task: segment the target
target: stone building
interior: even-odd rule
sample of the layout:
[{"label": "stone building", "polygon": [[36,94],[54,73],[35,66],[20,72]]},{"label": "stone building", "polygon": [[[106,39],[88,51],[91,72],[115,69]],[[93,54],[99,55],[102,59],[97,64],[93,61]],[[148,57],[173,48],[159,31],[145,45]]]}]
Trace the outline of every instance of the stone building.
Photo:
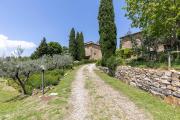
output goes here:
[{"label": "stone building", "polygon": [[94,60],[98,60],[102,58],[102,55],[100,45],[91,41],[86,43],[85,44],[85,55],[87,59]]},{"label": "stone building", "polygon": [[[142,32],[138,32],[136,33],[131,34],[127,35],[126,35],[120,38],[121,42],[120,48],[122,49],[127,48],[132,48],[131,36],[134,40],[135,38],[135,41],[138,47],[140,47],[142,45],[142,41],[143,37],[142,36]],[[161,43],[158,47],[157,52],[161,52],[165,50],[165,46],[162,44]],[[152,51],[153,51],[152,47],[151,50]]]}]

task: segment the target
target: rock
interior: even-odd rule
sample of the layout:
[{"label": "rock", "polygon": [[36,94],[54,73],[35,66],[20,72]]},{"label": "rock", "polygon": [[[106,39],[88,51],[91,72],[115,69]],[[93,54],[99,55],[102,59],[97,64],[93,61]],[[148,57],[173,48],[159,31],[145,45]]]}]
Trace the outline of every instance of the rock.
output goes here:
[{"label": "rock", "polygon": [[163,90],[162,93],[163,94],[167,96],[171,95],[172,93],[172,91],[167,89],[165,90]]},{"label": "rock", "polygon": [[152,86],[153,85],[155,87],[160,87],[160,84],[157,82],[153,82]]},{"label": "rock", "polygon": [[115,76],[116,74],[116,78],[117,78],[132,86],[135,86],[146,91],[148,91],[155,95],[157,95],[163,97],[168,96],[172,96],[175,98],[179,98],[180,96],[180,72],[174,71],[164,71],[160,70],[146,69],[136,68],[128,66],[119,66],[117,70]]},{"label": "rock", "polygon": [[130,85],[136,87],[136,83],[132,82],[130,82]]},{"label": "rock", "polygon": [[178,98],[180,98],[180,93],[174,92],[173,91],[173,96],[174,96]]},{"label": "rock", "polygon": [[167,80],[161,80],[161,83],[164,84],[169,84],[171,83]]},{"label": "rock", "polygon": [[174,91],[178,90],[177,89],[177,87],[173,87],[172,85],[167,85],[167,89]]},{"label": "rock", "polygon": [[164,71],[164,76],[171,77],[172,73],[171,71],[166,71],[165,73]]},{"label": "rock", "polygon": [[172,81],[172,85],[176,87],[180,87],[180,81]]},{"label": "rock", "polygon": [[57,96],[59,94],[57,93],[50,93],[49,96]]}]

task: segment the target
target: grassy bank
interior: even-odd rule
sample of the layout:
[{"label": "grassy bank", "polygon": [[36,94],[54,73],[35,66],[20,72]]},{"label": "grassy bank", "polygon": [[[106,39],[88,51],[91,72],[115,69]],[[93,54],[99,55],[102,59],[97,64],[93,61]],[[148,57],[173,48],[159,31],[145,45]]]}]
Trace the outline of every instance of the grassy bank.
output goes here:
[{"label": "grassy bank", "polygon": [[96,72],[106,83],[110,85],[115,89],[123,93],[127,96],[135,103],[141,108],[142,108],[152,114],[154,120],[180,120],[180,107],[177,107],[166,104],[164,101],[148,93],[136,88],[130,86],[126,84],[121,81],[107,75],[108,74],[103,73],[100,71],[96,71]]},{"label": "grassy bank", "polygon": [[54,97],[50,97],[45,100],[42,100],[39,95],[33,96],[29,96],[22,98],[23,97],[19,97],[19,93],[14,89],[11,88],[7,89],[10,86],[5,86],[4,84],[0,83],[0,119],[19,120],[30,120],[34,119],[38,120],[47,119],[55,120],[58,119],[62,119],[64,115],[65,115],[67,111],[66,111],[69,97],[71,92],[71,84],[73,80],[75,75],[76,69],[74,70],[70,70],[66,72],[65,77],[63,77],[58,85],[54,87],[55,88],[48,92],[46,96],[50,93],[53,92],[58,93],[58,96]]}]

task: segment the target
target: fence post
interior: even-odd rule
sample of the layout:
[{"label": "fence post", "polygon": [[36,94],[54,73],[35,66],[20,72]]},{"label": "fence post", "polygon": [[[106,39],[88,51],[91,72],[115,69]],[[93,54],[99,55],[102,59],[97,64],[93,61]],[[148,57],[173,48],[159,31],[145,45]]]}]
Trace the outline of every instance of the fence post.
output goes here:
[{"label": "fence post", "polygon": [[170,70],[171,66],[171,54],[169,50],[168,52],[168,70]]}]

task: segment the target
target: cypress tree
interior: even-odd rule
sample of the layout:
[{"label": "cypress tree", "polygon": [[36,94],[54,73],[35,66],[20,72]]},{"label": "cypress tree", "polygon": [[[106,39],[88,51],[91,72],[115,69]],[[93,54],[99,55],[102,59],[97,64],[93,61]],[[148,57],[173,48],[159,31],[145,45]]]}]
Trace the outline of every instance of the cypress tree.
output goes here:
[{"label": "cypress tree", "polygon": [[75,30],[76,29],[72,28],[70,33],[69,40],[69,52],[75,61],[76,55],[76,50],[75,50],[77,46],[76,45],[76,41]]},{"label": "cypress tree", "polygon": [[47,55],[48,53],[48,45],[46,41],[46,38],[44,37],[40,44],[38,48],[36,48],[36,50],[31,56],[32,59],[36,59],[42,57],[43,55]]},{"label": "cypress tree", "polygon": [[82,32],[81,32],[79,37],[79,41],[80,45],[79,44],[80,48],[80,59],[84,59],[85,57],[85,51],[84,40],[84,36]]},{"label": "cypress tree", "polygon": [[113,0],[100,0],[99,15],[98,14],[99,26],[100,43],[102,54],[102,65],[105,66],[108,58],[115,54],[116,46],[117,43],[116,38],[117,35],[115,21],[114,19],[115,17],[113,4]]},{"label": "cypress tree", "polygon": [[75,60],[79,60],[80,62],[81,58],[80,59],[81,55],[80,57],[81,54],[81,47],[80,49],[81,45],[80,40],[80,36],[79,32],[77,32],[76,37],[75,43],[76,45],[75,54],[76,52],[75,56]]}]

